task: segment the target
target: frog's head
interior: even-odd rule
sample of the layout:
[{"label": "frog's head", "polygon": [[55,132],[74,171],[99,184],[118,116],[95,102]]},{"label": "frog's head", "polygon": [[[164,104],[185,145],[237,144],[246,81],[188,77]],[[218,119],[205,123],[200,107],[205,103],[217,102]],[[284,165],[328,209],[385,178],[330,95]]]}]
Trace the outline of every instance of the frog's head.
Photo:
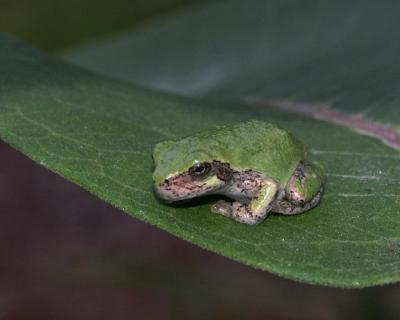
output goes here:
[{"label": "frog's head", "polygon": [[209,152],[199,149],[197,145],[194,149],[191,139],[187,139],[177,142],[171,141],[167,141],[157,144],[154,150],[153,155],[156,167],[153,176],[156,192],[159,197],[167,202],[171,202],[193,198],[217,192],[220,189],[230,180],[232,173],[229,164],[216,160]]}]

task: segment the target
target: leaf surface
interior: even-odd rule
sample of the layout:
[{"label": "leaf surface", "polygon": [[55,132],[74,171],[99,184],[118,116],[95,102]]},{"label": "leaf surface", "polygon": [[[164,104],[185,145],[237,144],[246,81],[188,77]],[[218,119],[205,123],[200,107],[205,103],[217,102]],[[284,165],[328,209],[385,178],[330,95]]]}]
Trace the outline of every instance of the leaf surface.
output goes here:
[{"label": "leaf surface", "polygon": [[299,2],[288,0],[279,1],[243,0],[239,1],[221,1],[170,19],[102,41],[96,42],[72,52],[67,56],[73,62],[121,79],[137,82],[160,89],[193,96],[205,96],[219,101],[238,102],[249,96],[268,99],[288,99],[292,101],[315,103],[325,103],[338,110],[363,115],[369,118],[398,126],[400,121],[399,94],[400,49],[398,21],[399,2],[391,0],[384,3],[377,0],[366,2],[360,0],[318,1],[307,0]]},{"label": "leaf surface", "polygon": [[[400,154],[397,150],[384,144],[380,140],[328,122],[318,121],[273,108],[267,103],[271,98],[314,103],[322,102],[350,114],[364,112],[369,121],[398,123],[398,112],[395,107],[398,100],[397,57],[392,42],[382,47],[377,44],[393,35],[394,13],[376,2],[367,5],[360,2],[306,2],[305,6],[289,1],[272,1],[267,4],[261,1],[236,1],[211,5],[143,29],[70,54],[70,60],[111,76],[190,96],[185,98],[100,76],[45,55],[15,40],[2,37],[0,43],[0,136],[30,157],[132,215],[210,250],[258,268],[304,282],[350,287],[373,285],[400,280],[400,183]],[[152,168],[151,152],[155,143],[166,139],[177,138],[221,124],[240,122],[249,119],[262,119],[275,122],[293,133],[311,147],[313,158],[326,168],[328,179],[326,191],[319,206],[306,214],[291,217],[271,216],[258,227],[249,227],[213,214],[208,210],[215,199],[205,199],[183,206],[169,206],[159,203],[153,195],[151,178]],[[384,19],[374,26],[372,18],[379,10],[387,12]],[[244,97],[255,97],[266,103],[243,103]],[[367,78],[366,74],[375,74],[376,78]]]}]

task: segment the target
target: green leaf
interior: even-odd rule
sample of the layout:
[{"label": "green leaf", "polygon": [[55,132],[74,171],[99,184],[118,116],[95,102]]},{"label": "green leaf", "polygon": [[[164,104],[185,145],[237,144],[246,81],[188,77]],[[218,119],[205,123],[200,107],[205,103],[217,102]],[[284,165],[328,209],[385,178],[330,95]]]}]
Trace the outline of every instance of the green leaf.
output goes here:
[{"label": "green leaf", "polygon": [[[370,117],[362,122],[383,129],[379,121],[398,125],[397,111],[399,79],[395,77],[400,60],[395,51],[396,2],[388,4],[336,1],[303,2],[283,1],[237,1],[210,5],[198,11],[184,14],[70,55],[75,62],[113,76],[192,96],[202,96],[201,100],[159,92],[94,74],[49,57],[14,40],[0,38],[0,137],[36,160],[132,215],[210,250],[261,269],[305,282],[347,287],[358,287],[392,282],[400,279],[400,238],[398,233],[400,204],[400,153],[380,140],[334,124],[335,117],[324,122],[282,111],[282,103],[271,106],[269,100],[290,100],[297,111],[309,116],[320,110],[312,104],[322,102],[350,114],[362,113]],[[215,199],[205,199],[182,206],[169,206],[159,203],[153,195],[151,178],[152,168],[151,152],[155,143],[210,128],[218,124],[239,122],[250,119],[263,119],[275,122],[293,133],[311,147],[313,158],[325,166],[328,176],[326,191],[319,206],[308,213],[294,217],[271,216],[261,225],[254,227],[243,225],[211,213],[208,208]],[[355,117],[339,114],[350,122],[345,126],[360,126]],[[311,113],[303,112],[300,102],[309,102]]]},{"label": "green leaf", "polygon": [[318,1],[307,0],[303,1],[279,0],[268,1],[256,0],[219,2],[147,27],[140,30],[133,30],[102,42],[97,42],[69,53],[69,61],[121,79],[133,81],[157,88],[189,95],[204,96],[220,101],[237,102],[248,96],[271,99],[289,99],[295,101],[326,103],[339,110],[365,115],[373,119],[398,125],[400,121],[399,95],[400,79],[398,73],[400,68],[398,14],[400,4],[393,0],[382,2],[376,0],[366,3],[360,0]]}]

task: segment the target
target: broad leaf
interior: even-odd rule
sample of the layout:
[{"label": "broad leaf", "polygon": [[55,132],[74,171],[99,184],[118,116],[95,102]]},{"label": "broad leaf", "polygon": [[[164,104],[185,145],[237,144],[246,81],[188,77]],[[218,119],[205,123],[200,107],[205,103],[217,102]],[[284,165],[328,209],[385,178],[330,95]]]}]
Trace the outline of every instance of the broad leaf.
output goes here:
[{"label": "broad leaf", "polygon": [[311,103],[322,102],[339,110],[360,114],[379,121],[392,123],[398,126],[400,121],[399,94],[400,47],[398,22],[400,3],[392,0],[383,2],[377,0],[366,2],[359,0],[319,1],[307,0],[303,1],[281,0],[265,1],[259,0],[219,2],[147,27],[141,30],[134,30],[70,53],[69,59],[76,63],[121,79],[134,81],[157,88],[189,95],[204,96],[222,101],[242,101],[245,96],[270,99],[287,99]]},{"label": "broad leaf", "polygon": [[[203,95],[203,100],[180,97],[101,77],[42,54],[14,40],[0,38],[0,137],[32,158],[127,212],[201,246],[250,265],[301,281],[339,286],[363,286],[398,281],[400,277],[399,199],[400,153],[377,139],[330,123],[313,120],[270,107],[268,100],[281,99],[295,101],[324,102],[347,112],[359,112],[370,110],[369,119],[397,123],[395,90],[398,80],[394,75],[396,56],[393,45],[379,46],[378,42],[389,39],[395,31],[394,11],[378,4],[313,2],[298,3],[282,1],[260,2],[237,1],[213,5],[157,25],[94,47],[74,56],[74,60],[108,74],[188,95]],[[181,206],[167,206],[157,201],[152,192],[151,174],[152,170],[151,152],[155,143],[170,138],[176,138],[223,123],[233,123],[248,119],[262,119],[275,122],[292,132],[311,147],[313,158],[324,166],[328,174],[327,188],[320,205],[308,213],[293,217],[271,216],[262,224],[256,227],[246,226],[213,214],[208,210],[214,199],[206,199]],[[375,87],[362,82],[371,69],[376,76]],[[379,11],[388,10],[384,21],[371,20]],[[362,48],[369,48],[364,59],[356,59]]]}]

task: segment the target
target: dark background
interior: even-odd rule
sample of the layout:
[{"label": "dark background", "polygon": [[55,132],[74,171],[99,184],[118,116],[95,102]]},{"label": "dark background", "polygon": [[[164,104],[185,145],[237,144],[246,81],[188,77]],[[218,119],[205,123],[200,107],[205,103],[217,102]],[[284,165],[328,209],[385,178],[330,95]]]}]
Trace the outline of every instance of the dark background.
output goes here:
[{"label": "dark background", "polygon": [[[396,285],[354,290],[348,290],[307,285],[283,279],[229,260],[190,244],[156,228],[130,217],[35,163],[0,141],[0,317],[7,319],[205,319],[398,319],[400,314],[400,287]],[[0,0],[0,31],[13,34],[49,52],[56,52],[83,42],[163,15],[200,1],[168,0],[141,0],[137,1],[115,0],[111,3],[105,0],[71,1],[31,0]]]}]

